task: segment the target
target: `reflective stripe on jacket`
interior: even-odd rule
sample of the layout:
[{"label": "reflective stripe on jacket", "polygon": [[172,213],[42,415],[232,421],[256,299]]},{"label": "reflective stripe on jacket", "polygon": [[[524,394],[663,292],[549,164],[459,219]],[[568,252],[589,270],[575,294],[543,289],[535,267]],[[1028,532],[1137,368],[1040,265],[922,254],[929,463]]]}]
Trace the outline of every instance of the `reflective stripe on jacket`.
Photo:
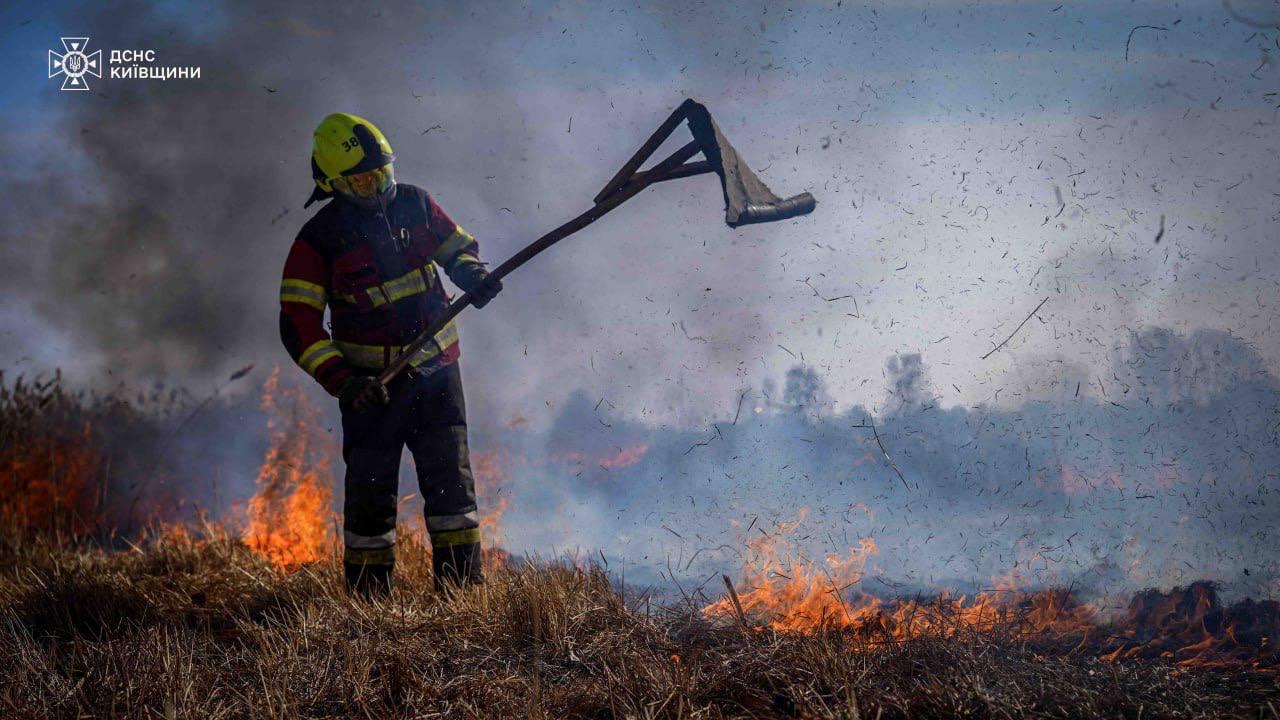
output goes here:
[{"label": "reflective stripe on jacket", "polygon": [[[280,291],[280,323],[282,340],[291,357],[334,396],[356,368],[368,371],[384,368],[412,339],[445,311],[450,299],[443,287],[436,267],[443,268],[451,277],[466,265],[480,262],[477,241],[450,218],[423,189],[400,183],[384,214],[379,210],[365,210],[337,199],[327,203],[305,224],[294,241],[285,264]],[[456,361],[459,354],[457,328],[450,322],[410,364],[431,371]],[[329,311],[329,328],[325,327],[324,312]]]}]

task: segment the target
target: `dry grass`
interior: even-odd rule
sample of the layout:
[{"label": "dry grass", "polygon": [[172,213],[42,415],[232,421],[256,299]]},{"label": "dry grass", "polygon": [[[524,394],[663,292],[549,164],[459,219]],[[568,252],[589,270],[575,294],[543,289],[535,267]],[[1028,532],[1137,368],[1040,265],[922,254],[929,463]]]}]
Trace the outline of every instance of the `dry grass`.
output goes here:
[{"label": "dry grass", "polygon": [[45,378],[10,378],[0,371],[0,524],[8,531],[106,537],[116,533],[131,534],[151,523],[185,520],[195,515],[193,501],[209,501],[208,482],[217,477],[193,477],[193,470],[213,466],[229,475],[234,468],[216,454],[219,442],[181,442],[187,438],[217,437],[208,431],[253,417],[253,403],[198,402],[183,390],[157,386],[146,392],[133,393],[122,387],[105,394],[70,389],[58,374]]},{"label": "dry grass", "polygon": [[414,541],[403,544],[400,585],[387,603],[353,602],[342,590],[336,565],[329,561],[283,574],[232,539],[214,534],[206,540],[171,532],[133,551],[115,552],[47,540],[4,540],[0,550],[0,713],[5,717],[371,717],[700,718],[745,717],[875,718],[1012,717],[1275,717],[1278,691],[1275,676],[1254,671],[1188,671],[1149,661],[1108,663],[1062,648],[1016,642],[996,631],[873,645],[845,630],[784,634],[707,621],[694,612],[630,607],[602,571],[563,563],[507,565],[492,572],[489,584],[446,602],[431,592],[427,552]]},{"label": "dry grass", "polygon": [[[6,381],[0,374],[0,650],[0,718],[154,717],[159,718],[364,717],[675,718],[772,717],[841,718],[1086,718],[1227,717],[1280,719],[1276,674],[1241,668],[1241,661],[1279,666],[1280,604],[1252,603],[1191,613],[1192,595],[1138,596],[1136,622],[1126,632],[1068,637],[1028,633],[1019,606],[976,629],[956,620],[954,605],[942,600],[910,606],[943,631],[902,640],[901,623],[879,620],[854,628],[782,633],[701,615],[702,600],[659,610],[629,589],[625,598],[600,569],[564,563],[509,563],[490,571],[490,583],[446,601],[431,592],[429,552],[405,532],[396,593],[386,602],[355,602],[343,592],[336,557],[284,573],[236,539],[207,526],[196,535],[174,529],[127,543],[142,518],[177,527],[191,520],[174,511],[191,493],[190,482],[165,484],[165,477],[186,478],[180,466],[170,467],[173,428],[191,421],[202,406],[172,395],[94,397],[63,391],[57,377],[44,382]],[[1187,641],[1207,631],[1230,641],[1223,666],[1190,670],[1173,667]],[[1112,649],[1133,660],[1107,663],[1096,658]]]}]

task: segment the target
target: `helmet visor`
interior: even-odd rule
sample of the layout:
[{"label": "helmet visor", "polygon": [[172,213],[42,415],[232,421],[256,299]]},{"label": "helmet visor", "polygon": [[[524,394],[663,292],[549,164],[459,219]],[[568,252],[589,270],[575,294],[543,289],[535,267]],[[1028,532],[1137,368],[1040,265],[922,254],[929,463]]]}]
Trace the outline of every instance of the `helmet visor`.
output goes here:
[{"label": "helmet visor", "polygon": [[389,163],[378,168],[349,176],[339,176],[330,180],[332,187],[340,193],[356,199],[372,199],[376,196],[388,191],[394,183],[393,166]]}]

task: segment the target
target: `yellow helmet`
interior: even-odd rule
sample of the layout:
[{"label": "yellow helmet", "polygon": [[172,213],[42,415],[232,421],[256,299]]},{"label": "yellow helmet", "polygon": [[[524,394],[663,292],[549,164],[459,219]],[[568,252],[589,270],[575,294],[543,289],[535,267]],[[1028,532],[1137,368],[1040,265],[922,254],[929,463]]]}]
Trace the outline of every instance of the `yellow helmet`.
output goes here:
[{"label": "yellow helmet", "polygon": [[334,113],[323,119],[314,132],[311,165],[316,187],[304,207],[314,202],[332,197],[338,194],[360,206],[371,207],[380,199],[387,200],[394,191],[392,164],[395,158],[388,140],[372,123],[365,119],[348,113]]}]

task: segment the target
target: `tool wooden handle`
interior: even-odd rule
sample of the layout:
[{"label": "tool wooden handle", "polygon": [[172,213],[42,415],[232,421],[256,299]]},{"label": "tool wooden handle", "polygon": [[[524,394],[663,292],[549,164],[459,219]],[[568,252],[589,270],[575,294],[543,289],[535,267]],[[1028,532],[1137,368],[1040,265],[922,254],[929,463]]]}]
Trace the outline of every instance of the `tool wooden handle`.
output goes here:
[{"label": "tool wooden handle", "polygon": [[[637,194],[653,183],[665,180],[670,173],[701,150],[696,142],[690,142],[650,170],[624,184],[584,213],[567,222],[534,241],[491,271],[488,277],[500,280],[554,244],[584,228]],[[471,293],[465,293],[450,304],[445,313],[415,338],[378,376],[379,381],[386,385],[408,366],[413,357],[430,343],[434,341],[434,337],[471,302]]]}]

